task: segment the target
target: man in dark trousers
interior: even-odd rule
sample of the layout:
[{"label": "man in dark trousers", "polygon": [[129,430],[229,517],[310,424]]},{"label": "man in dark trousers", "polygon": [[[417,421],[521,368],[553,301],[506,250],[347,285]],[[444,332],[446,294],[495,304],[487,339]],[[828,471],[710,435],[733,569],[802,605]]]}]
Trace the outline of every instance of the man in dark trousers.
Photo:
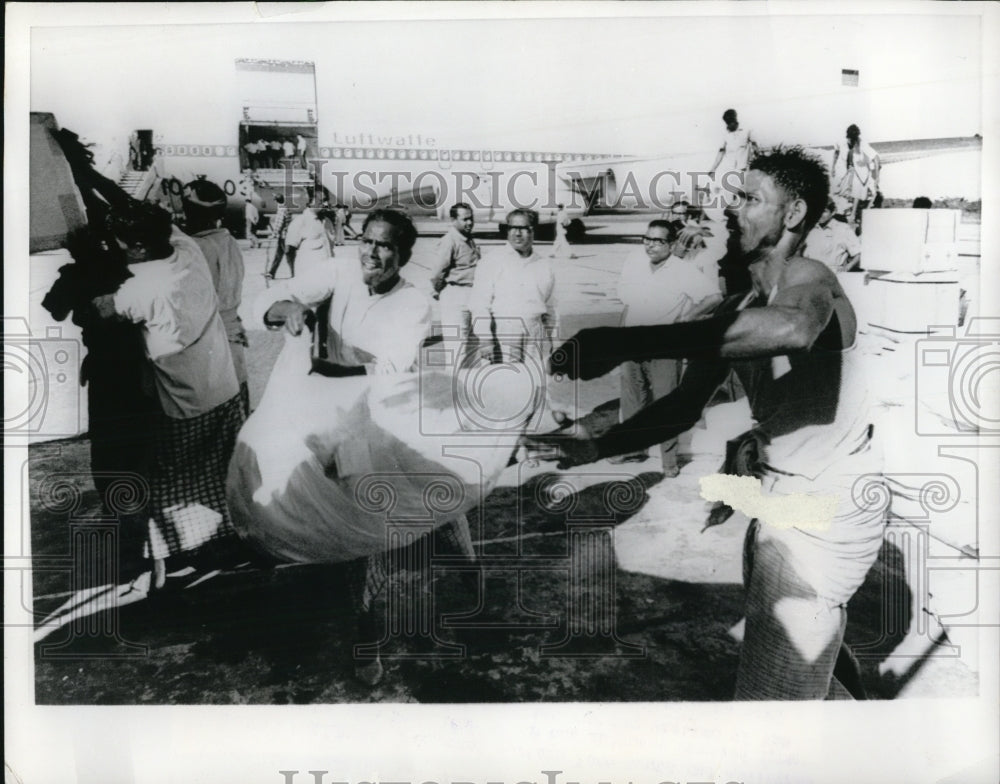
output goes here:
[{"label": "man in dark trousers", "polygon": [[[265,276],[268,280],[272,280],[283,258],[286,254],[286,247],[285,243],[287,231],[292,217],[285,204],[284,196],[278,193],[275,197],[277,208],[271,220],[272,232],[276,239],[276,247],[274,259]],[[294,249],[287,249],[287,259],[291,277],[294,277],[294,265],[295,253]]]}]

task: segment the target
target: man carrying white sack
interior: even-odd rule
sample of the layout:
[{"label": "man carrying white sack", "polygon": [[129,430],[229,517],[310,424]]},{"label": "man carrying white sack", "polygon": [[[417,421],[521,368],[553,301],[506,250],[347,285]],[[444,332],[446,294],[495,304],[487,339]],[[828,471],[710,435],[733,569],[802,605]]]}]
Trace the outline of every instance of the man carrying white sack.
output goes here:
[{"label": "man carrying white sack", "polygon": [[[426,393],[409,373],[416,369],[421,345],[431,329],[430,306],[425,296],[400,276],[400,268],[408,262],[418,234],[407,216],[387,209],[370,213],[365,222],[357,259],[343,258],[281,282],[264,292],[255,304],[254,320],[288,332],[287,344],[272,373],[264,399],[241,436],[229,477],[229,501],[242,536],[281,559],[304,562],[350,562],[351,585],[359,615],[359,643],[376,644],[382,635],[371,610],[387,578],[385,518],[389,510],[368,510],[358,483],[385,473],[404,485],[421,471],[440,474],[441,446],[420,441],[418,406]],[[475,557],[464,511],[468,506],[446,515],[452,545],[469,557]],[[357,677],[374,686],[383,674],[378,656],[356,667]],[[316,335],[310,375],[309,337],[304,327],[314,318]],[[408,496],[407,486],[392,488],[397,495]]]}]

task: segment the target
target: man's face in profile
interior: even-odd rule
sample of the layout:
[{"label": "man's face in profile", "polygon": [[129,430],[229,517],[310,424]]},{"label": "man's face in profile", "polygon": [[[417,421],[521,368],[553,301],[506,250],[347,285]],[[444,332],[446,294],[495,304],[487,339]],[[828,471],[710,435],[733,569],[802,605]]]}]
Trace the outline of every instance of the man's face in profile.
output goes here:
[{"label": "man's face in profile", "polygon": [[777,185],[769,175],[764,174],[757,170],[752,170],[747,173],[744,183],[743,198],[726,212],[736,219],[729,224],[734,226],[740,249],[745,254],[751,255],[765,250],[776,245],[783,232],[785,210],[788,200],[784,190]]}]

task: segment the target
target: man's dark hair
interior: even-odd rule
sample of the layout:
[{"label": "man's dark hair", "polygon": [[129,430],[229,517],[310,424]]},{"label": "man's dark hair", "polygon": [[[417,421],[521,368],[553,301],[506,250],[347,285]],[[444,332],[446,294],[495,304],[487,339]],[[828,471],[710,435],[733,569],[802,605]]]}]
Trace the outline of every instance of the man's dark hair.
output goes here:
[{"label": "man's dark hair", "polygon": [[818,158],[808,153],[800,146],[781,147],[777,146],[756,157],[750,165],[749,169],[758,171],[768,176],[792,198],[800,198],[805,201],[807,210],[802,228],[803,234],[814,226],[826,205],[829,194],[829,179],[826,168]]},{"label": "man's dark hair", "polygon": [[923,196],[918,196],[913,200],[912,204],[912,208],[921,209],[928,209],[932,208],[933,204],[930,198]]},{"label": "man's dark hair", "polygon": [[140,243],[148,249],[151,258],[163,258],[171,253],[170,238],[172,230],[171,214],[158,206],[145,202],[134,201],[130,204],[110,210],[107,219],[107,228],[117,238],[130,247]]},{"label": "man's dark hair", "polygon": [[457,219],[459,210],[467,210],[471,213],[473,212],[472,208],[467,204],[463,202],[460,202],[455,204],[450,208],[449,213],[452,220]]},{"label": "man's dark hair", "polygon": [[722,116],[723,121],[728,124],[728,123],[738,121],[737,113],[735,109],[727,109]]},{"label": "man's dark hair", "polygon": [[227,202],[227,198],[223,189],[213,182],[205,179],[197,179],[184,185],[182,204],[186,220],[186,231],[191,232],[196,232],[215,227],[216,222],[224,218]]},{"label": "man's dark hair", "polygon": [[846,132],[846,136],[848,140],[853,142],[859,138],[861,134],[860,128],[856,124],[852,124],[848,126]]},{"label": "man's dark hair", "polygon": [[533,210],[522,208],[517,208],[509,212],[506,217],[506,222],[509,224],[512,219],[517,216],[527,217],[532,228],[537,227],[538,221],[538,214]]},{"label": "man's dark hair", "polygon": [[276,194],[275,197],[275,202],[280,205],[283,204],[285,200],[283,195],[281,194]]},{"label": "man's dark hair", "polygon": [[369,213],[366,217],[362,227],[363,233],[372,222],[383,222],[388,224],[392,227],[394,240],[400,257],[400,267],[408,262],[417,238],[417,231],[411,219],[405,214],[397,210],[389,209],[378,209]]},{"label": "man's dark hair", "polygon": [[647,227],[647,231],[654,228],[661,228],[667,231],[667,237],[669,242],[674,242],[678,236],[679,228],[682,224],[676,222],[663,219],[655,219],[650,221]]}]

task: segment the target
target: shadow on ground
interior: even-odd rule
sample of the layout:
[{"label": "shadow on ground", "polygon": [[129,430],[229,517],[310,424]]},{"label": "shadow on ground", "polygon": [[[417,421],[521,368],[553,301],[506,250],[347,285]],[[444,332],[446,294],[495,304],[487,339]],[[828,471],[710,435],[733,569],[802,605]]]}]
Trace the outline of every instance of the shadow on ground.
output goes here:
[{"label": "shadow on ground", "polygon": [[[469,521],[481,556],[475,568],[438,550],[427,568],[394,573],[378,607],[388,626],[381,650],[387,674],[381,684],[372,690],[353,680],[353,619],[341,566],[264,567],[238,547],[214,553],[215,562],[193,562],[194,574],[170,578],[168,592],[57,629],[36,644],[36,701],[40,704],[279,704],[359,702],[722,701],[732,696],[739,646],[730,631],[742,616],[743,588],[733,584],[683,582],[623,571],[615,565],[612,529],[640,511],[661,474],[649,472],[627,481],[598,482],[569,496],[559,491],[560,474],[541,474],[517,487],[498,487]],[[849,610],[848,641],[860,649],[864,682],[871,698],[894,698],[906,679],[879,675],[879,665],[908,631],[911,608],[899,554],[887,546]],[[32,544],[35,557],[65,564],[69,518],[36,502],[32,511]],[[39,620],[66,602],[72,588],[81,588],[80,575],[42,569],[34,574],[35,611]],[[35,466],[86,466],[87,444],[82,439],[34,448]],[[95,489],[80,477],[76,519],[100,512]],[[138,574],[142,562],[126,558],[119,564],[123,581]],[[886,621],[889,603],[899,622]]]}]

